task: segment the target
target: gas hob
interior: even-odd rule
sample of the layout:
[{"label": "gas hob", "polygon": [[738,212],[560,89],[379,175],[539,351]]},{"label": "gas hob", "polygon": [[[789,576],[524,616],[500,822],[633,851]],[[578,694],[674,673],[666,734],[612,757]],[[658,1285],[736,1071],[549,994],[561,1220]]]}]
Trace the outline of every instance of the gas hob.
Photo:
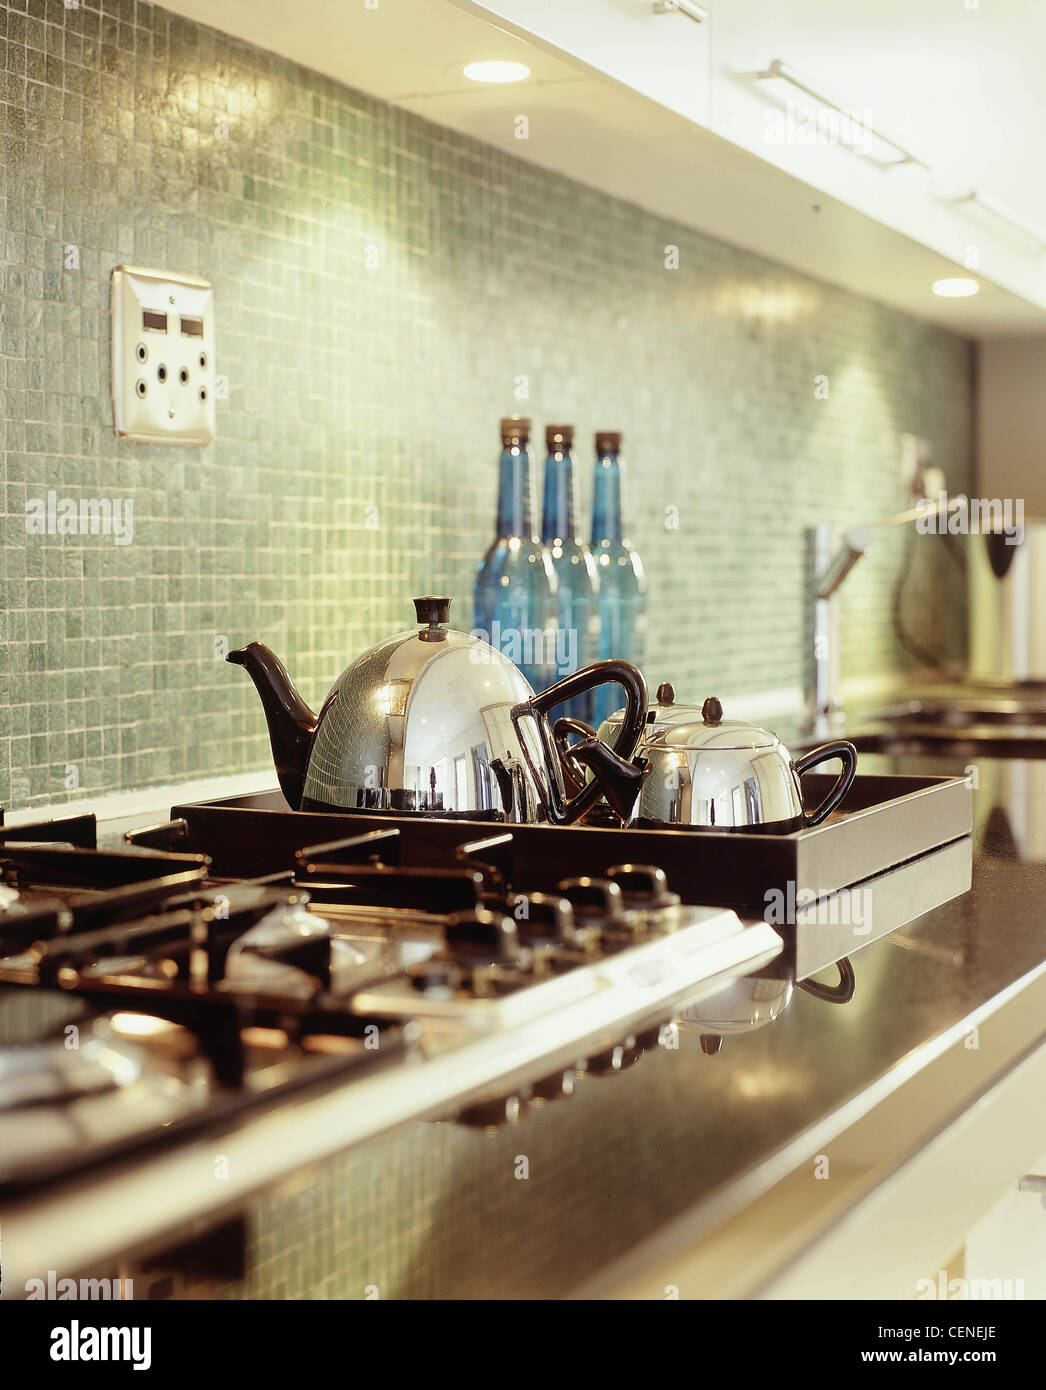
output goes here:
[{"label": "gas hob", "polygon": [[91,815],[0,829],[0,1102],[4,1132],[0,1184],[10,1195],[68,1175],[147,1156],[292,1100],[320,1096],[351,1115],[353,1139],[414,1118],[450,1119],[480,1127],[520,1121],[531,1107],[567,1098],[581,1085],[626,1069],[668,1038],[674,1020],[693,1003],[775,960],[783,941],[766,922],[743,922],[732,910],[683,902],[656,865],[585,863],[590,839],[576,836],[569,846],[572,874],[539,872],[519,855],[512,831],[458,823],[433,852],[430,823],[419,821],[314,842],[317,817],[289,818],[294,834],[236,814],[220,831],[188,814],[106,846]]}]

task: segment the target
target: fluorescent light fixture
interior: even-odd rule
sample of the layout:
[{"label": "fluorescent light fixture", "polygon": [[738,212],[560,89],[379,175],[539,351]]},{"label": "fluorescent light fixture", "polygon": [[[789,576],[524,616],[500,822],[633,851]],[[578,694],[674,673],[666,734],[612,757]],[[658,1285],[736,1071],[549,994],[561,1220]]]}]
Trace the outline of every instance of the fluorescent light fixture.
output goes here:
[{"label": "fluorescent light fixture", "polygon": [[1046,249],[1046,231],[1023,217],[1008,206],[992,196],[973,189],[963,197],[957,200],[959,204],[972,204],[991,214],[1030,241],[1036,243],[1041,251]]},{"label": "fluorescent light fixture", "polygon": [[471,80],[484,83],[511,83],[525,80],[530,74],[530,69],[522,63],[502,60],[472,62],[464,67],[464,76]]},{"label": "fluorescent light fixture", "polygon": [[680,13],[698,23],[706,22],[709,13],[695,0],[655,0],[654,7],[654,13],[658,15],[674,13]]},{"label": "fluorescent light fixture", "polygon": [[952,278],[943,278],[932,283],[932,290],[935,295],[942,297],[968,297],[978,293],[979,285],[976,280],[966,277],[954,277]]},{"label": "fluorescent light fixture", "polygon": [[928,165],[911,151],[870,125],[870,112],[848,107],[823,92],[817,84],[799,73],[782,59],[774,58],[765,70],[751,74],[775,101],[781,102],[782,89],[792,88],[815,102],[814,108],[798,108],[788,102],[789,129],[782,133],[785,143],[839,145],[883,168],[913,165],[928,169]]}]

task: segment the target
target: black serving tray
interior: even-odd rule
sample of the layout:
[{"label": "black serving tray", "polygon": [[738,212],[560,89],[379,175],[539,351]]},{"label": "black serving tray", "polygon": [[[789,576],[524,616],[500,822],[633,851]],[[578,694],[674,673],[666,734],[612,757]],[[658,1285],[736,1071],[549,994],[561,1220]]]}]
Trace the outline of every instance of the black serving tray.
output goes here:
[{"label": "black serving tray", "polygon": [[[823,824],[786,835],[662,829],[618,829],[590,826],[561,827],[364,812],[292,812],[279,791],[174,807],[170,817],[186,821],[189,850],[209,854],[216,877],[257,877],[293,867],[297,849],[393,826],[403,832],[403,862],[423,867],[444,867],[460,843],[504,830],[513,833],[513,875],[526,890],[553,890],[561,879],[582,874],[599,875],[611,866],[628,862],[660,865],[673,888],[687,902],[729,907],[761,917],[772,890],[827,896],[972,833],[972,789],[964,778],[858,774],[838,810]],[[823,800],[835,779],[831,775],[810,773],[802,783],[811,808]]]}]

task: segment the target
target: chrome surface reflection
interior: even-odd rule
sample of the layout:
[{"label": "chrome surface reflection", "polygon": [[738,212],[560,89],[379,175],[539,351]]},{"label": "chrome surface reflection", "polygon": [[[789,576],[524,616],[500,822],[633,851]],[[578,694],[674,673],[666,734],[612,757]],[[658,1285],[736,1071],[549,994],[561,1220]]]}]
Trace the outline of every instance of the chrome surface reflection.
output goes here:
[{"label": "chrome surface reflection", "polygon": [[[856,753],[850,745],[840,740],[813,750],[795,763],[778,735],[742,721],[724,719],[719,699],[710,696],[701,707],[675,703],[674,689],[666,683],[659,687],[657,702],[649,712],[639,751],[649,768],[629,823],[639,826],[667,825],[699,828],[792,830],[819,823],[839,804],[854,776]],[[826,800],[813,813],[804,813],[801,772],[834,758],[842,758],[844,769]],[[597,736],[605,741],[615,737],[620,716],[613,715],[601,725]]]},{"label": "chrome surface reflection", "polygon": [[541,752],[530,726],[523,724],[519,733],[510,716],[513,707],[532,698],[530,685],[510,661],[477,638],[441,629],[437,640],[430,639],[428,630],[401,633],[372,648],[344,671],[335,684],[316,735],[305,780],[303,806],[453,812],[501,812],[512,821],[537,819],[540,794],[522,752],[521,738],[530,738],[532,760],[540,766]]},{"label": "chrome surface reflection", "polygon": [[[228,661],[244,666],[261,696],[280,786],[291,809],[416,812],[518,822],[573,823],[593,807],[602,793],[623,815],[633,802],[643,769],[630,762],[641,735],[648,697],[643,674],[628,662],[607,659],[568,675],[537,696],[513,661],[481,638],[449,629],[450,598],[428,594],[414,600],[420,630],[402,632],[371,648],[344,669],[317,716],[303,700],[277,655],[258,641],[228,654]],[[561,703],[609,682],[622,686],[626,702],[612,749],[593,738],[573,750],[573,760],[591,767],[595,785],[568,786],[546,713]]]}]

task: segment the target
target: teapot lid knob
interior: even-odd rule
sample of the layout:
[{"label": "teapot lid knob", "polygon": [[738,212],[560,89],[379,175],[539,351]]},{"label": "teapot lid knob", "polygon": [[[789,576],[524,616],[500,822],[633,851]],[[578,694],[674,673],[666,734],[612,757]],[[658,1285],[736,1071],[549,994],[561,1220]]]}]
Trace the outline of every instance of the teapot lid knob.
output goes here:
[{"label": "teapot lid knob", "polygon": [[656,693],[656,697],[658,705],[672,705],[675,700],[675,693],[674,686],[669,682],[663,682],[658,687]]},{"label": "teapot lid knob", "polygon": [[706,725],[717,725],[722,722],[723,712],[720,700],[714,696],[709,696],[702,705],[702,719]]},{"label": "teapot lid knob", "polygon": [[426,595],[414,598],[413,602],[416,610],[417,620],[420,625],[436,628],[440,625],[449,622],[451,599],[445,596]]}]

